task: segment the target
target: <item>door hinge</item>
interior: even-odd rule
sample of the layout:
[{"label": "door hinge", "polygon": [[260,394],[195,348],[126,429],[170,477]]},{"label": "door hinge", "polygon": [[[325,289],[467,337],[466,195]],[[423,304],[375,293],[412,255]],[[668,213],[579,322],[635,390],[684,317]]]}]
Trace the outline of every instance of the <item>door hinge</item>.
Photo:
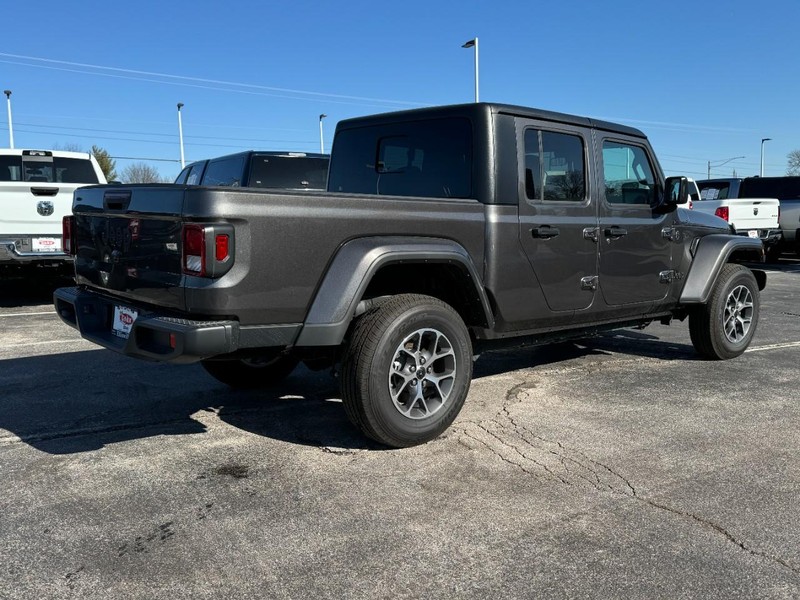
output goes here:
[{"label": "door hinge", "polygon": [[679,272],[672,270],[667,270],[659,272],[659,281],[666,284],[683,279],[683,274]]},{"label": "door hinge", "polygon": [[664,227],[661,231],[662,237],[668,240],[673,242],[677,242],[681,240],[681,234],[680,230],[674,227]]},{"label": "door hinge", "polygon": [[581,278],[581,290],[595,291],[597,289],[598,277],[596,276],[589,276]]},{"label": "door hinge", "polygon": [[583,228],[583,238],[597,243],[599,239],[599,227],[592,228]]}]

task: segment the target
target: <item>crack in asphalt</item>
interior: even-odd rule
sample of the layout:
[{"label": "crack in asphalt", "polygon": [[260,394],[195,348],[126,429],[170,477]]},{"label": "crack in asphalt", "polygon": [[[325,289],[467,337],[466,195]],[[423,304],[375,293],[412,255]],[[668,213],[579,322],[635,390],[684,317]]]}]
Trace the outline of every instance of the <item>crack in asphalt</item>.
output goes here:
[{"label": "crack in asphalt", "polygon": [[[457,432],[457,439],[462,445],[471,448],[461,440],[467,438],[477,442],[494,456],[518,469],[527,475],[539,478],[543,476],[569,486],[587,484],[596,491],[621,494],[639,502],[650,508],[662,511],[697,524],[715,534],[719,535],[741,550],[753,556],[763,558],[800,575],[800,567],[774,554],[753,548],[721,525],[701,516],[640,495],[631,481],[608,465],[591,458],[583,451],[569,447],[557,440],[550,440],[539,435],[529,427],[522,424],[511,414],[510,405],[524,402],[524,393],[537,387],[532,382],[526,382],[514,386],[507,391],[505,400],[499,411],[490,419],[462,422]],[[553,460],[561,468],[561,473],[546,463],[547,458]],[[536,452],[540,455],[535,457],[531,455]]]}]

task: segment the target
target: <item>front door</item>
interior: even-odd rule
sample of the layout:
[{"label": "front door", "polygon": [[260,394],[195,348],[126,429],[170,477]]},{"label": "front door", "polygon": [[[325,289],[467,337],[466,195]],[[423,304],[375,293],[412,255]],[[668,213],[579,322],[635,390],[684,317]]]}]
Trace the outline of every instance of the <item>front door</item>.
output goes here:
[{"label": "front door", "polygon": [[592,201],[589,184],[590,174],[587,150],[591,142],[590,133],[579,128],[561,127],[520,121],[518,132],[519,145],[524,151],[524,160],[521,165],[524,190],[520,189],[519,218],[519,231],[520,241],[550,309],[555,312],[567,313],[589,308],[594,301],[597,277],[597,244],[595,240],[597,223],[596,203]]},{"label": "front door", "polygon": [[670,289],[672,248],[668,229],[674,221],[674,212],[663,214],[657,209],[661,195],[655,174],[654,163],[649,156],[646,147],[635,140],[615,139],[609,137],[599,140],[602,147],[602,166],[604,197],[599,209],[600,260],[599,269],[599,287],[605,304],[612,307],[656,302],[665,298]]}]

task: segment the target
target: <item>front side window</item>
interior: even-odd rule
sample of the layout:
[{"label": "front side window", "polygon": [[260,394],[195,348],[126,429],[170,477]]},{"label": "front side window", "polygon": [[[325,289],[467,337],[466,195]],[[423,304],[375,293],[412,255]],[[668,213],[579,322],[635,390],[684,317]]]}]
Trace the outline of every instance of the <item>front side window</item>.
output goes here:
[{"label": "front side window", "polygon": [[525,177],[526,197],[531,200],[580,202],[586,198],[584,148],[582,137],[575,135],[529,129],[525,133],[524,141],[525,151]]},{"label": "front side window", "polygon": [[371,194],[449,198],[472,198],[472,128],[469,120],[462,118],[442,118],[422,121],[401,122],[343,130],[338,133],[334,142],[336,150],[332,155],[328,184],[328,191]]},{"label": "front side window", "polygon": [[603,163],[606,201],[612,204],[626,204],[656,206],[657,202],[657,188],[651,165],[646,153],[642,147],[624,143],[605,140],[603,144]]},{"label": "front side window", "polygon": [[[244,168],[244,156],[235,156],[233,157],[210,161],[202,181],[202,185],[209,186],[225,186],[236,187],[240,186]],[[191,173],[186,182],[190,185]]]}]

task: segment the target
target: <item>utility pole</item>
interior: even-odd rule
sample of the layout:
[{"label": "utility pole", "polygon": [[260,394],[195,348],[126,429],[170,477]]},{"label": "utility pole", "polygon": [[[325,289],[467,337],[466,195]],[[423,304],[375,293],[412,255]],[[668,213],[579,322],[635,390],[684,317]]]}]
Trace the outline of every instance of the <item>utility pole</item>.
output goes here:
[{"label": "utility pole", "polygon": [[10,99],[12,92],[11,90],[4,90],[4,94],[6,95],[7,99],[8,128],[9,132],[9,148],[14,149],[13,129],[12,116],[11,101]]},{"label": "utility pole", "polygon": [[183,135],[182,127],[181,108],[185,105],[180,102],[177,105],[178,124],[179,130],[180,158],[181,169],[185,168]]},{"label": "utility pole", "polygon": [[324,154],[324,150],[323,129],[323,119],[328,116],[325,114],[319,114],[319,125],[320,147],[320,154]]},{"label": "utility pole", "polygon": [[473,39],[468,41],[462,45],[462,48],[470,48],[474,47],[474,67],[475,99],[475,103],[479,102],[479,55],[478,36]]}]

